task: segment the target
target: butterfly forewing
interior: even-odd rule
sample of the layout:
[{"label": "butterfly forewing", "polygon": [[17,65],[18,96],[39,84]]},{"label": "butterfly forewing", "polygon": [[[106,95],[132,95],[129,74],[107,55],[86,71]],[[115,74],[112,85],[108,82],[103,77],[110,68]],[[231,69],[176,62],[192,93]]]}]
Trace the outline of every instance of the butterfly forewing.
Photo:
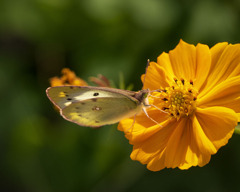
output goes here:
[{"label": "butterfly forewing", "polygon": [[47,95],[52,102],[58,107],[62,109],[67,106],[74,102],[89,99],[103,98],[110,97],[119,98],[126,97],[130,97],[135,94],[134,92],[130,91],[121,90],[112,88],[108,88],[81,86],[59,86],[57,87],[49,87],[46,92],[47,92]]}]

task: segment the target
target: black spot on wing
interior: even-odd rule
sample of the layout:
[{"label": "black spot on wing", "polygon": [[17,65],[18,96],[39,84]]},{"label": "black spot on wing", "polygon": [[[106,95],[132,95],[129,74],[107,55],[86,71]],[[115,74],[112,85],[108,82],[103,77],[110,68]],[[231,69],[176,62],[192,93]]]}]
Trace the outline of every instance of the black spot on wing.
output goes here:
[{"label": "black spot on wing", "polygon": [[72,98],[67,98],[68,101],[72,100]]},{"label": "black spot on wing", "polygon": [[96,92],[92,95],[94,96],[98,96],[99,94],[100,93]]}]

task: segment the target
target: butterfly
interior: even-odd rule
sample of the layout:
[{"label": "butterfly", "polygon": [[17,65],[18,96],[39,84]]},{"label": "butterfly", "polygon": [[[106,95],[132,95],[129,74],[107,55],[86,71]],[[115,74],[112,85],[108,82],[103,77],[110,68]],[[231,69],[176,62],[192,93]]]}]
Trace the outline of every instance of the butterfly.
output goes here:
[{"label": "butterfly", "polygon": [[145,108],[149,106],[148,99],[148,95],[150,94],[150,90],[146,89],[137,92],[105,87],[78,86],[58,86],[47,88],[46,93],[51,102],[57,107],[59,108],[61,116],[65,119],[81,126],[92,127],[98,127],[119,122],[120,120],[134,116],[139,113],[143,110],[148,117],[150,118],[147,114]]}]

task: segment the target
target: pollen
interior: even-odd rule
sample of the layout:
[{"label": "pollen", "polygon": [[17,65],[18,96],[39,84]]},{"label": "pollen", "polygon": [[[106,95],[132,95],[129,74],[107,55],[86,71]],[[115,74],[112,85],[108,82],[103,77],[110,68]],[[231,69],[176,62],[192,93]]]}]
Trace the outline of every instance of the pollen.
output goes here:
[{"label": "pollen", "polygon": [[156,104],[162,108],[161,109],[170,114],[168,115],[173,118],[177,118],[177,120],[182,117],[186,117],[192,115],[196,109],[196,105],[198,92],[194,87],[193,81],[188,81],[182,78],[178,80],[178,79],[174,78],[171,85],[169,87],[165,87],[163,91],[159,93],[158,98],[160,95],[161,101],[160,99],[160,103]]}]

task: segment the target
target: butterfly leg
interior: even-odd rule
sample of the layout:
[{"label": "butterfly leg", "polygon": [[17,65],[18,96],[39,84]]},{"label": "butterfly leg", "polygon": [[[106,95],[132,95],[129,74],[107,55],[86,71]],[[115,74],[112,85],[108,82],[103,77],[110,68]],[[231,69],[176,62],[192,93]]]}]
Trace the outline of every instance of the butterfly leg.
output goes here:
[{"label": "butterfly leg", "polygon": [[156,106],[152,104],[150,105],[148,105],[155,108],[164,113],[169,113],[165,111]]},{"label": "butterfly leg", "polygon": [[[146,110],[146,108],[142,108],[143,110],[143,111],[147,117],[158,125],[162,127],[159,123],[160,122],[155,121],[154,119],[149,116]],[[148,105],[151,106],[153,105]]]},{"label": "butterfly leg", "polygon": [[130,132],[128,131],[131,129],[130,133],[131,131],[132,133],[135,122],[136,118],[136,113],[134,116],[133,122],[130,128],[129,127],[126,132]]}]

